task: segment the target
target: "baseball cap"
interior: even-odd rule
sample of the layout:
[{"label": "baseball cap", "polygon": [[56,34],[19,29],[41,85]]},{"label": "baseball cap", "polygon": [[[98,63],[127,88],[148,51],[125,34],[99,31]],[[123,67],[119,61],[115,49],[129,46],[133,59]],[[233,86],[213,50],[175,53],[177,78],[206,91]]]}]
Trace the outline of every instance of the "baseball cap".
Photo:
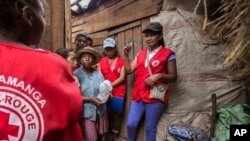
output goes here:
[{"label": "baseball cap", "polygon": [[157,33],[162,33],[163,29],[163,26],[158,22],[152,22],[146,27],[147,28],[143,30],[143,33],[150,31],[159,32]]},{"label": "baseball cap", "polygon": [[100,85],[99,92],[99,93],[97,97],[97,98],[101,100],[102,103],[106,103],[109,97],[109,95],[113,88],[111,82],[108,80],[103,81]]},{"label": "baseball cap", "polygon": [[103,43],[103,48],[110,47],[115,47],[115,43],[116,44],[114,39],[110,38],[106,38]]}]

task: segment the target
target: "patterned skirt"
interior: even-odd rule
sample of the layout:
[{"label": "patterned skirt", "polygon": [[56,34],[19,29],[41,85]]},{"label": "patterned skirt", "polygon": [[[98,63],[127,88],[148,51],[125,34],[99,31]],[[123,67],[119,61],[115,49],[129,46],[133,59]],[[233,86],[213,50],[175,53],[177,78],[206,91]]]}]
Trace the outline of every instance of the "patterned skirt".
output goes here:
[{"label": "patterned skirt", "polygon": [[82,119],[82,125],[83,123],[82,127],[84,128],[84,135],[85,139],[83,140],[88,141],[95,141],[97,140],[97,136],[98,134],[102,135],[108,132],[108,117],[107,112],[102,115],[103,116],[98,116],[96,121],[94,121],[87,119]]}]

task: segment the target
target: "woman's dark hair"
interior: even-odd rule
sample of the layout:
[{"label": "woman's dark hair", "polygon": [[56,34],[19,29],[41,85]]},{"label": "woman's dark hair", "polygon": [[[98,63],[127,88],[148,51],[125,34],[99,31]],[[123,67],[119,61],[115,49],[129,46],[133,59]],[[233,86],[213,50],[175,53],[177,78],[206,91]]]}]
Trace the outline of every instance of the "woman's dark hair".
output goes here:
[{"label": "woman's dark hair", "polygon": [[164,47],[165,47],[165,42],[163,38],[163,35],[162,38],[159,42],[160,45]]},{"label": "woman's dark hair", "polygon": [[159,41],[159,45],[163,46],[164,48],[165,46],[165,42],[163,36],[163,32],[162,31],[160,32],[153,32],[160,35],[162,35],[162,39],[160,40]]},{"label": "woman's dark hair", "polygon": [[69,52],[74,52],[74,50],[70,48],[71,49],[67,48],[58,48],[60,49],[56,50],[56,53],[65,59],[67,59]]},{"label": "woman's dark hair", "polygon": [[75,43],[80,37],[84,37],[87,41],[88,37],[86,35],[82,34],[77,34],[77,36],[75,38]]}]

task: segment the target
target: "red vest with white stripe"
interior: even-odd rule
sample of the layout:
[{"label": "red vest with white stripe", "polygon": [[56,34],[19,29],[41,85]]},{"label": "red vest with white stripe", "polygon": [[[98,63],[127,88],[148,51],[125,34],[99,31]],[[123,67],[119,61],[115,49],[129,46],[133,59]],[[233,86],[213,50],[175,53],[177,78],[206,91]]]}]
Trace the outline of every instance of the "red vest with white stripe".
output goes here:
[{"label": "red vest with white stripe", "polygon": [[[135,74],[135,82],[133,90],[132,99],[133,101],[137,101],[141,99],[145,102],[149,103],[160,102],[157,100],[150,99],[149,95],[150,93],[150,87],[144,85],[144,80],[150,76],[147,67],[145,67],[145,61],[147,57],[147,50],[145,49],[139,52],[137,56],[137,64]],[[173,53],[170,49],[163,47],[149,60],[150,68],[151,68],[152,74],[159,73],[167,74],[167,58]],[[169,99],[169,97],[168,90],[165,96],[165,102],[167,103]]]},{"label": "red vest with white stripe", "polygon": [[[112,71],[108,61],[108,57],[103,57],[100,61],[101,71],[105,79],[105,80],[109,80],[111,83],[115,81],[115,80],[119,78],[121,70],[121,69],[124,65],[124,60],[120,57],[117,58],[117,60],[114,70]],[[121,83],[117,86],[113,88],[112,93],[113,96],[122,97],[124,97],[125,91],[125,81]]]}]

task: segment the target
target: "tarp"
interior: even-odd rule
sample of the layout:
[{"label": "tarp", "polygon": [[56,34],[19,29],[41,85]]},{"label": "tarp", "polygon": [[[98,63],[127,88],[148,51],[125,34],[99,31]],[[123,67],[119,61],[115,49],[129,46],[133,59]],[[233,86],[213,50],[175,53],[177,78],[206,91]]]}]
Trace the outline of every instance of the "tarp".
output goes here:
[{"label": "tarp", "polygon": [[167,132],[167,126],[181,120],[193,126],[205,130],[209,134],[211,118],[209,114],[212,104],[211,95],[215,93],[217,97],[217,103],[218,107],[227,107],[238,104],[243,104],[245,101],[245,93],[246,89],[243,81],[230,81],[227,76],[226,71],[223,67],[223,54],[226,50],[225,44],[219,42],[213,38],[211,33],[200,31],[203,23],[203,18],[190,12],[178,9],[173,11],[162,11],[154,17],[151,17],[151,21],[158,21],[164,26],[164,38],[166,45],[176,53],[177,63],[178,79],[176,83],[170,83],[169,89],[170,93],[170,101],[163,114],[158,125],[157,136],[157,140],[164,140]]}]

